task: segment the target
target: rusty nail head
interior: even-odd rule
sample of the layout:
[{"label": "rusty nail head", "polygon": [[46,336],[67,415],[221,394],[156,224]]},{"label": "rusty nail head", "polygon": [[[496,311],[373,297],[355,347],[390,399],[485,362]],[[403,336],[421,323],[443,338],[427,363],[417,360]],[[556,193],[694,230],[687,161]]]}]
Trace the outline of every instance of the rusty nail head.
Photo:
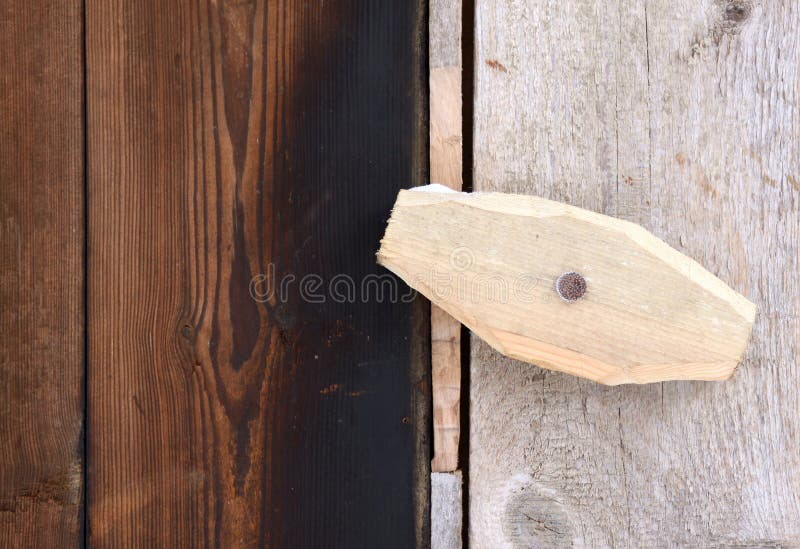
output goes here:
[{"label": "rusty nail head", "polygon": [[576,272],[565,272],[558,277],[555,284],[558,295],[564,300],[568,302],[574,302],[580,299],[586,293],[587,285],[585,278],[580,274]]}]

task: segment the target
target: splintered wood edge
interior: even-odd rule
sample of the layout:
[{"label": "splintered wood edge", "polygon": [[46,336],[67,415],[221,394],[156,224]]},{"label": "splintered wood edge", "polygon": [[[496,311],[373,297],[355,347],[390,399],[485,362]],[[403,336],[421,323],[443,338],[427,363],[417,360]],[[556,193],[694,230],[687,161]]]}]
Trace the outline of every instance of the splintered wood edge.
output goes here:
[{"label": "splintered wood edge", "polygon": [[[451,303],[437,299],[435,292],[396,263],[391,253],[386,251],[383,238],[376,256],[379,263],[405,280],[412,288],[429,297],[433,303],[460,321],[499,352],[509,357],[558,371],[586,378],[605,385],[638,384],[660,381],[693,380],[718,381],[730,379],[743,357],[750,337],[743,338],[737,359],[713,362],[640,364],[627,367],[611,365],[587,355],[561,348],[529,337],[484,327],[475,317]],[[750,334],[755,317],[756,306],[692,259],[679,252],[643,228],[635,224],[565,204],[533,196],[486,193],[425,192],[400,190],[395,207],[414,207],[453,201],[488,211],[539,218],[567,216],[620,232],[694,283],[730,305],[733,311],[749,324]],[[394,209],[388,222],[391,226]]]}]

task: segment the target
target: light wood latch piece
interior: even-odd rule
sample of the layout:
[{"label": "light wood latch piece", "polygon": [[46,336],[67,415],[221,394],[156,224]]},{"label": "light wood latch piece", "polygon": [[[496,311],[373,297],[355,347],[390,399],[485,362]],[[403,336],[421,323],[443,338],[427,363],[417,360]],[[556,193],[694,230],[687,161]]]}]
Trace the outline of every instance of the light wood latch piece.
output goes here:
[{"label": "light wood latch piece", "polygon": [[378,253],[378,261],[501,353],[516,359],[610,385],[678,380],[723,380],[729,378],[742,358],[754,323],[755,305],[698,264],[635,224],[537,197],[496,193],[467,194],[434,185],[399,194]]}]

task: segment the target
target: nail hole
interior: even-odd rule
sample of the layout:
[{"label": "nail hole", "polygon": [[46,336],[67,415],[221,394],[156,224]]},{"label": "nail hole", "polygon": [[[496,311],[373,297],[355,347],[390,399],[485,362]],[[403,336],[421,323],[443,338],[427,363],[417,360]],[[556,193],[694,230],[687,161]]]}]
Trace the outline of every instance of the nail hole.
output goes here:
[{"label": "nail hole", "polygon": [[583,276],[575,272],[566,272],[559,276],[556,282],[556,290],[559,296],[564,300],[568,302],[574,302],[580,299],[585,294],[587,287],[587,283]]}]

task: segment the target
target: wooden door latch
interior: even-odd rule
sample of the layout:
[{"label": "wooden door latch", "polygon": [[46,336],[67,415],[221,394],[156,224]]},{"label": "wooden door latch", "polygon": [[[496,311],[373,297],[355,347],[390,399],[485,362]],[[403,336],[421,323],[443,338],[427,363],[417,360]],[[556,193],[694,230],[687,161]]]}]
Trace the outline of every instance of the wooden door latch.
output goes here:
[{"label": "wooden door latch", "polygon": [[378,261],[504,355],[553,370],[569,373],[609,385],[677,380],[722,380],[730,377],[743,356],[754,323],[755,305],[698,264],[636,224],[533,196],[492,193],[459,193],[437,184],[399,193],[378,254]]}]

